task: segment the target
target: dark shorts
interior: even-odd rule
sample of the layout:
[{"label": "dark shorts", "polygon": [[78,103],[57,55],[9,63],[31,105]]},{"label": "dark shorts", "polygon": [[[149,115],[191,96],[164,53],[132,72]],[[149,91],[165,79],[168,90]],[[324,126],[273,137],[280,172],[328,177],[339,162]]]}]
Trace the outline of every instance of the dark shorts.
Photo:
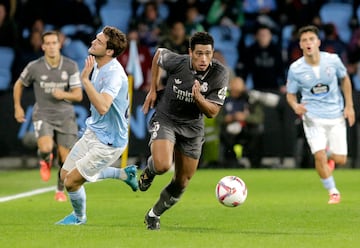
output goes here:
[{"label": "dark shorts", "polygon": [[187,156],[195,159],[199,159],[201,155],[202,150],[202,146],[205,140],[204,135],[202,130],[197,131],[199,132],[194,132],[194,127],[190,125],[176,125],[168,121],[164,118],[157,116],[153,116],[150,122],[149,133],[150,131],[150,139],[149,146],[153,140],[164,139],[168,140],[175,144],[175,148],[182,153]]},{"label": "dark shorts", "polygon": [[60,145],[66,148],[72,148],[75,143],[78,139],[78,127],[75,118],[73,119],[69,119],[62,121],[58,123],[54,122],[55,123],[50,123],[46,121],[40,120],[33,122],[35,133],[36,138],[44,136],[49,136],[53,137],[57,145]]}]

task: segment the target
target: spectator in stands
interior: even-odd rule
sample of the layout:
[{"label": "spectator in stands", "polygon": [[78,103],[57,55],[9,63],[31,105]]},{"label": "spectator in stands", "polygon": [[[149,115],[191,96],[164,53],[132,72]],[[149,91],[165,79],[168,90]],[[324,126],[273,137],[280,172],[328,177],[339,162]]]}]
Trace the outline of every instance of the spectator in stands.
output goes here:
[{"label": "spectator in stands", "polygon": [[18,28],[16,23],[15,20],[10,17],[8,13],[8,10],[5,4],[0,2],[0,46],[12,47],[14,49],[18,49],[19,43],[19,39]]},{"label": "spectator in stands", "polygon": [[[285,99],[285,94],[286,90],[285,85],[285,69],[282,54],[281,47],[272,40],[273,38],[272,31],[268,26],[259,24],[255,36],[255,42],[244,50],[241,54],[240,59],[240,69],[237,74],[246,80],[251,75],[253,85],[253,89],[265,92],[270,92],[278,94],[281,100],[278,106],[274,109],[266,108],[265,121],[268,123],[274,125],[266,125],[266,130],[264,131],[272,130],[273,133],[277,133],[280,144],[276,147],[280,160],[279,164],[282,164],[286,151],[287,146],[285,145],[288,139],[286,136],[291,129],[284,130],[289,117],[295,118],[292,111],[287,105]],[[264,152],[267,152],[268,147]],[[288,120],[291,122],[294,120]]]},{"label": "spectator in stands", "polygon": [[19,75],[23,69],[29,62],[38,58],[42,56],[43,55],[42,44],[42,35],[43,34],[38,31],[33,31],[28,38],[24,44],[21,48],[19,52],[19,56],[16,58],[14,72],[15,75]]},{"label": "spectator in stands", "polygon": [[205,31],[205,29],[202,23],[204,18],[199,12],[197,7],[195,6],[197,5],[191,5],[186,9],[185,16],[185,22],[184,20],[185,26],[185,32],[187,36],[190,36],[196,32],[200,32]]},{"label": "spectator in stands", "polygon": [[168,34],[162,37],[162,38],[159,42],[159,47],[163,47],[168,49],[176,53],[183,54],[188,54],[189,50],[189,44],[188,37],[186,36],[184,24],[180,21],[174,21],[174,22],[170,24],[170,28]]},{"label": "spectator in stands", "polygon": [[278,15],[278,8],[276,0],[267,0],[259,1],[247,0],[243,0],[243,10],[244,14],[245,22],[243,26],[243,33],[253,33],[256,31],[257,25],[260,22],[272,28],[274,32],[277,29],[279,24]]},{"label": "spectator in stands", "polygon": [[[127,36],[129,43],[134,39],[137,43],[137,47],[139,56],[140,64],[143,76],[143,83],[139,88],[139,90],[148,91],[150,86],[150,82],[151,76],[150,74],[152,59],[149,47],[139,42],[139,35],[137,30],[132,29],[128,32]],[[128,46],[124,52],[117,57],[117,59],[126,70],[126,68],[129,58],[129,50],[130,46]]]},{"label": "spectator in stands", "polygon": [[346,48],[347,46],[339,37],[336,27],[333,23],[328,23],[323,25],[324,37],[321,42],[321,44],[320,49],[327,52],[331,53],[335,53],[338,54],[341,59],[342,59],[343,63],[347,63],[347,56],[346,52],[347,52]]},{"label": "spectator in stands", "polygon": [[224,167],[242,167],[243,165],[239,164],[239,158],[240,154],[237,154],[236,145],[241,145],[243,148],[243,156],[248,158],[252,168],[258,168],[262,167],[263,147],[264,121],[264,105],[274,107],[278,104],[279,99],[277,95],[269,93],[263,93],[253,90],[247,90],[243,79],[239,77],[235,77],[230,81],[228,97],[225,99],[224,106],[222,110],[222,122],[221,127],[220,140],[223,146],[223,151]]},{"label": "spectator in stands", "polygon": [[14,78],[18,76],[29,62],[38,58],[43,55],[42,44],[42,37],[41,37],[45,30],[45,24],[42,18],[34,18],[33,22],[27,27],[23,31],[22,39],[20,39],[20,44],[21,44],[14,62],[13,75]]},{"label": "spectator in stands", "polygon": [[255,42],[244,50],[238,52],[243,56],[240,56],[240,69],[237,73],[245,80],[251,74],[253,82],[253,88],[257,90],[266,91],[285,92],[285,78],[284,65],[282,57],[281,48],[272,41],[272,30],[267,26],[263,25],[259,25],[255,35]]},{"label": "spectator in stands", "polygon": [[206,17],[206,21],[210,26],[215,25],[219,25],[220,23],[225,21],[232,24],[232,25],[236,25],[240,27],[244,24],[244,15],[242,5],[243,5],[243,1],[239,0],[215,0],[211,5],[210,9]]},{"label": "spectator in stands", "polygon": [[131,21],[130,28],[137,29],[139,33],[140,43],[141,43],[151,48],[151,53],[153,54],[156,47],[158,45],[159,39],[162,33],[166,33],[166,26],[164,20],[161,19],[158,13],[157,3],[154,1],[145,2],[144,11],[140,17],[138,17]]}]

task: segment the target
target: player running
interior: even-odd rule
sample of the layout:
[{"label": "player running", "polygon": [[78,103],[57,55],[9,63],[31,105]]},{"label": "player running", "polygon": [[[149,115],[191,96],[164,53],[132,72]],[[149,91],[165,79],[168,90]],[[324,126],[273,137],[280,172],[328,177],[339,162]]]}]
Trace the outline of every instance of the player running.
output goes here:
[{"label": "player running", "polygon": [[[317,27],[313,26],[306,26],[299,29],[299,43],[303,53],[303,56],[291,64],[289,69],[287,83],[287,101],[296,114],[302,116],[305,135],[315,161],[315,167],[323,185],[328,191],[330,197],[328,201],[329,204],[339,204],[341,199],[339,190],[336,187],[334,178],[332,172],[334,168],[334,164],[344,165],[347,160],[347,132],[345,118],[350,126],[354,125],[355,119],[353,104],[351,83],[345,67],[337,54],[332,54],[325,52],[320,52],[319,48],[320,46],[319,31]],[[298,104],[297,92],[301,92],[301,100]],[[341,82],[339,87],[338,80]]]},{"label": "player running", "polygon": [[20,123],[25,122],[25,113],[21,105],[21,101],[22,93],[25,87],[33,86],[35,97],[32,119],[37,140],[38,152],[40,167],[40,174],[43,181],[49,181],[51,174],[51,169],[54,157],[53,152],[56,142],[59,166],[59,170],[55,198],[58,201],[66,201],[67,198],[64,192],[64,186],[60,176],[60,170],[71,148],[78,138],[78,127],[76,121],[73,102],[80,102],[83,96],[80,79],[80,75],[77,64],[73,61],[61,55],[60,51],[61,45],[58,32],[54,31],[47,31],[42,36],[42,49],[44,52],[44,56],[36,60],[31,62],[27,65],[14,85],[13,94],[15,113],[15,119]]},{"label": "player running", "polygon": [[[197,32],[190,39],[189,55],[180,55],[163,48],[157,49],[152,64],[152,70],[151,87],[143,105],[143,110],[146,115],[151,108],[155,107],[155,102],[158,101],[155,113],[152,117],[149,130],[151,134],[150,145],[151,155],[148,159],[147,164],[140,177],[139,184],[140,191],[145,191],[150,187],[155,175],[161,175],[170,169],[174,160],[175,164],[174,175],[170,183],[162,191],[158,200],[145,216],[145,222],[148,229],[153,230],[160,229],[160,216],[167,210],[177,203],[188,185],[198,166],[204,140],[204,126],[203,115],[210,117],[215,117],[223,104],[226,94],[229,77],[227,69],[218,61],[213,59],[214,43],[212,36],[205,32]],[[161,68],[167,72],[167,80],[163,95],[159,98],[159,92]]]}]

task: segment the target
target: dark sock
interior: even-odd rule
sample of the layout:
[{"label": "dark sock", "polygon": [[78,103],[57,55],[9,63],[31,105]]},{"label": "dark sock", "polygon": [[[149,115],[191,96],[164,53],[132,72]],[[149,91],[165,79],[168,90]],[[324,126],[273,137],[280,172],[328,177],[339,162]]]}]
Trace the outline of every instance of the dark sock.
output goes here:
[{"label": "dark sock", "polygon": [[59,162],[60,164],[59,165],[60,167],[58,171],[58,175],[57,188],[58,191],[64,191],[64,184],[62,180],[61,179],[61,175],[60,177],[61,173],[61,169],[63,164]]},{"label": "dark sock", "polygon": [[173,181],[171,181],[169,185],[165,188],[162,191],[159,199],[154,206],[153,209],[154,214],[158,216],[162,215],[165,211],[169,209],[175,204],[179,201],[184,191],[184,189],[182,188]]},{"label": "dark sock", "polygon": [[38,155],[40,159],[45,161],[45,162],[49,163],[50,161],[51,152],[47,153],[42,152],[38,151]]}]

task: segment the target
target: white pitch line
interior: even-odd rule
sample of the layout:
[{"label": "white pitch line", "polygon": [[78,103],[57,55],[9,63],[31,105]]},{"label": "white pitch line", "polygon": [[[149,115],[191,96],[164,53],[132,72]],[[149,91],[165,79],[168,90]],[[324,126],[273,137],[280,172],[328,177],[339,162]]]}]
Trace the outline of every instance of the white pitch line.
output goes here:
[{"label": "white pitch line", "polygon": [[51,191],[53,191],[57,188],[55,186],[51,186],[53,187],[42,188],[26,192],[14,195],[4,197],[0,197],[0,203],[3,202],[5,202],[17,199],[31,196],[44,193]]}]

